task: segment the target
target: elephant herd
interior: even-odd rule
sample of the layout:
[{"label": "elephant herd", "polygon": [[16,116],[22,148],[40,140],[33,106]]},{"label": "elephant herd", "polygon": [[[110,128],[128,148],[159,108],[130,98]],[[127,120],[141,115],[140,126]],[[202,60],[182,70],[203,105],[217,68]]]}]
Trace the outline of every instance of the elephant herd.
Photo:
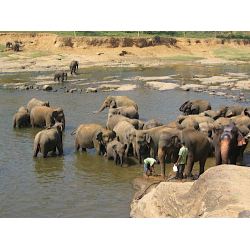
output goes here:
[{"label": "elephant herd", "polygon": [[[67,73],[63,71],[57,71],[56,73],[55,71],[54,77],[54,81],[57,81],[63,83],[63,82],[66,78],[67,81]],[[70,71],[72,76],[73,72],[74,74],[78,74],[75,72],[79,70],[78,69],[79,62],[74,60],[70,63]]]},{"label": "elephant herd", "polygon": [[19,43],[17,42],[19,41],[16,41],[12,43],[10,42],[6,42],[6,48],[12,48],[14,52],[15,51],[19,51],[20,47]]},{"label": "elephant herd", "polygon": [[[165,163],[177,160],[180,146],[179,142],[183,140],[189,151],[184,175],[188,178],[192,178],[192,169],[195,162],[199,162],[200,166],[199,176],[203,173],[206,160],[209,155],[215,155],[216,161],[216,165],[223,164],[235,164],[239,156],[243,157],[243,153],[250,138],[250,106],[246,108],[239,105],[227,106],[221,105],[217,111],[211,110],[211,104],[202,100],[187,101],[178,109],[184,113],[178,116],[176,120],[164,125],[160,121],[153,119],[146,122],[139,120],[138,106],[134,101],[125,96],[108,96],[99,110],[92,113],[96,114],[110,107],[106,124],[106,128],[96,124],[82,124],[70,134],[75,136],[75,151],[77,152],[80,148],[84,151],[94,148],[97,154],[106,156],[109,159],[113,159],[115,163],[122,165],[125,157],[132,155],[138,159],[139,163],[144,159],[149,156],[159,160],[161,167],[161,174],[164,181],[165,179]],[[13,126],[19,127],[22,125],[26,126],[29,122],[31,126],[48,127],[36,135],[34,143],[34,157],[40,152],[44,158],[50,150],[56,152],[56,147],[61,155],[63,151],[62,142],[62,133],[65,128],[65,117],[62,109],[56,109],[50,108],[48,102],[43,102],[34,98],[28,103],[27,108],[23,107],[13,116]]]}]

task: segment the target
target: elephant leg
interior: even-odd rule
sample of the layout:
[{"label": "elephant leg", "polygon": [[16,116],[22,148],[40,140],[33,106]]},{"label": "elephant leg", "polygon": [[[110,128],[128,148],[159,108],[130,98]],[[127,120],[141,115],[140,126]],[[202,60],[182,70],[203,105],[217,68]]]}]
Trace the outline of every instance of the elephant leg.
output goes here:
[{"label": "elephant leg", "polygon": [[37,157],[37,155],[39,151],[39,146],[38,145],[34,147],[34,150],[33,157]]},{"label": "elephant leg", "polygon": [[114,162],[116,166],[118,161],[117,153],[114,153]]},{"label": "elephant leg", "polygon": [[77,152],[79,150],[80,146],[77,140],[75,140],[75,152]]},{"label": "elephant leg", "polygon": [[161,170],[161,175],[164,182],[165,180],[165,160],[166,152],[164,152],[160,147],[158,150],[158,158],[160,162]]},{"label": "elephant leg", "polygon": [[94,141],[94,147],[96,151],[96,154],[101,155],[101,145],[99,141]]},{"label": "elephant leg", "polygon": [[128,157],[129,148],[130,148],[129,144],[125,144],[127,145],[127,147],[124,154],[125,157]]},{"label": "elephant leg", "polygon": [[199,176],[204,173],[204,169],[206,160],[206,157],[205,159],[201,159],[199,162],[200,165]]},{"label": "elephant leg", "polygon": [[193,154],[189,154],[191,155],[188,155],[187,163],[185,169],[185,175],[188,179],[189,176],[189,178],[192,177],[192,171],[194,163],[194,159]]},{"label": "elephant leg", "polygon": [[58,143],[57,146],[58,152],[59,150],[59,155],[62,155],[63,153],[63,147],[62,143]]},{"label": "elephant leg", "polygon": [[221,152],[222,151],[218,150],[215,152],[216,164],[216,166],[221,164],[222,163]]}]

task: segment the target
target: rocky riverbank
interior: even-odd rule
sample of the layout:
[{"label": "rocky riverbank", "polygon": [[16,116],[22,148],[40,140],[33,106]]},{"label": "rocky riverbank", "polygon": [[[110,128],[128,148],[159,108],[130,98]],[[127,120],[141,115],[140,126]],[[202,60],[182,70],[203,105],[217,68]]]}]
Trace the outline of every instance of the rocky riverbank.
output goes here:
[{"label": "rocky riverbank", "polygon": [[250,168],[241,166],[231,165],[221,165],[219,166],[212,167],[202,174],[198,180],[191,182],[180,183],[174,182],[160,182],[160,184],[152,185],[141,199],[137,200],[137,199],[150,184],[157,182],[157,178],[150,181],[140,178],[134,180],[134,187],[139,189],[135,195],[131,204],[131,211],[130,216],[133,218],[232,218],[245,217],[250,218],[250,192],[249,188],[250,178]]}]

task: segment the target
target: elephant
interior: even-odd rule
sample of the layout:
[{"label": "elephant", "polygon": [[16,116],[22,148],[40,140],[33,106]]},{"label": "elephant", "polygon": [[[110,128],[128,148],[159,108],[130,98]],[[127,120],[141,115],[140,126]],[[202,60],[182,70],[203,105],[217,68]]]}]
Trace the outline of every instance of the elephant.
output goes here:
[{"label": "elephant", "polygon": [[113,108],[117,108],[126,106],[128,107],[133,106],[138,112],[138,107],[136,103],[132,100],[130,99],[126,96],[113,96],[109,95],[105,100],[102,106],[98,111],[94,111],[93,113],[98,113],[102,111],[106,108],[108,107]]},{"label": "elephant", "polygon": [[167,131],[173,129],[165,125],[166,126],[161,126],[153,128],[146,130],[136,130],[136,152],[138,159],[139,163],[142,163],[142,154],[143,150],[145,152],[149,151],[149,153],[150,157],[155,158],[157,157],[158,145],[160,134],[161,132],[166,130]]},{"label": "elephant", "polygon": [[235,123],[237,125],[241,124],[244,125],[250,129],[250,117],[249,117],[245,115],[240,115],[236,116],[232,117],[231,116],[230,121]]},{"label": "elephant", "polygon": [[211,104],[209,102],[201,100],[195,100],[191,101],[187,101],[183,104],[181,106],[179,109],[179,111],[183,112],[186,115],[194,114],[198,114],[203,112],[207,110],[211,110]]},{"label": "elephant", "polygon": [[35,106],[31,111],[30,115],[30,119],[32,127],[34,128],[35,124],[36,125],[43,128],[46,124],[47,129],[48,128],[55,124],[55,121],[61,122],[63,125],[63,131],[65,128],[65,118],[63,110],[60,108],[52,108],[44,106]]},{"label": "elephant", "polygon": [[199,124],[203,122],[208,122],[213,123],[214,121],[214,119],[208,116],[204,116],[199,114],[197,115],[190,115],[186,116],[182,115],[179,115],[176,120],[177,121],[181,124],[184,128],[186,124],[193,119]]},{"label": "elephant", "polygon": [[50,107],[49,102],[47,101],[41,101],[35,98],[33,98],[28,102],[27,106],[28,112],[31,113],[32,108],[36,106],[45,106]]},{"label": "elephant", "polygon": [[205,111],[199,114],[201,116],[207,116],[213,118],[215,120],[214,116],[215,118],[216,116],[216,111],[212,110],[209,110]]},{"label": "elephant", "polygon": [[6,48],[10,48],[12,45],[12,43],[10,42],[6,42]]},{"label": "elephant", "polygon": [[161,174],[164,181],[165,179],[165,159],[166,155],[170,154],[174,154],[174,160],[177,160],[180,146],[179,143],[180,141],[184,141],[185,145],[188,149],[188,153],[187,164],[185,168],[184,175],[188,178],[192,176],[192,169],[195,162],[199,161],[200,165],[200,169],[199,174],[200,175],[204,172],[204,168],[207,157],[208,157],[210,145],[208,140],[205,135],[193,129],[188,128],[183,130],[173,129],[173,128],[168,131],[162,131],[160,135],[158,147],[158,158],[160,162],[161,168]]},{"label": "elephant", "polygon": [[106,130],[101,126],[100,125],[92,124],[81,124],[78,128],[71,133],[71,135],[75,135],[75,152],[77,152],[81,147],[83,151],[86,151],[86,149],[90,149],[95,148],[97,154],[99,154],[103,153],[103,156],[106,152],[106,148],[105,148],[109,142],[110,142],[116,137],[116,133],[114,131]]},{"label": "elephant", "polygon": [[125,145],[126,145],[125,157],[129,156],[128,155],[129,149],[132,144],[133,152],[134,156],[136,156],[136,139],[135,141],[136,136],[135,129],[133,125],[132,125],[127,121],[121,121],[114,127],[113,131],[115,132],[118,139],[118,141],[119,141]]},{"label": "elephant", "polygon": [[212,123],[207,122],[203,122],[199,124],[199,131],[205,135],[206,136],[210,138],[212,137],[213,130],[214,128],[214,124]]},{"label": "elephant", "polygon": [[160,126],[164,126],[163,125],[159,120],[155,119],[152,119],[144,123],[143,130],[145,130],[156,127]]},{"label": "elephant", "polygon": [[38,152],[40,151],[43,158],[46,158],[49,151],[50,152],[51,151],[56,152],[56,147],[58,150],[60,155],[63,154],[62,134],[62,131],[63,127],[62,123],[56,123],[55,125],[49,128],[47,128],[37,133],[34,140],[34,150],[33,157],[37,157]]},{"label": "elephant", "polygon": [[30,114],[29,116],[28,111],[25,107],[21,107],[18,111],[18,113],[16,113],[13,117],[13,128],[18,127],[16,128],[20,128],[23,124],[26,128],[30,122]]},{"label": "elephant", "polygon": [[134,129],[138,129],[138,120],[136,119],[130,119],[126,117],[119,115],[110,115],[107,120],[106,125],[106,129],[111,130],[113,130],[116,125],[120,122],[122,121],[126,121],[128,122],[136,128]]},{"label": "elephant", "polygon": [[109,113],[109,115],[121,115],[127,117],[131,119],[138,119],[139,117],[138,111],[132,106],[128,107],[124,106],[126,107],[110,108]]},{"label": "elephant", "polygon": [[241,149],[246,143],[244,137],[234,123],[228,123],[230,124],[218,126],[214,129],[213,142],[215,150],[216,165],[225,164],[236,164],[237,159],[240,154]]},{"label": "elephant", "polygon": [[76,74],[76,69],[78,72],[78,68],[79,62],[74,60],[70,63],[70,68],[71,74],[72,76],[72,73]]},{"label": "elephant", "polygon": [[250,117],[250,106],[249,106],[243,110],[242,113],[243,114],[249,117]]},{"label": "elephant", "polygon": [[12,42],[12,49],[15,51],[19,51],[20,45],[18,43],[14,42],[13,44]]},{"label": "elephant", "polygon": [[220,125],[225,125],[230,123],[230,118],[221,117],[217,119],[214,121],[214,126],[217,127]]},{"label": "elephant", "polygon": [[113,158],[114,159],[114,163],[117,165],[119,160],[121,167],[123,164],[123,159],[124,153],[127,147],[126,143],[125,145],[120,142],[116,140],[113,140],[107,144],[107,159],[111,160],[109,159]]},{"label": "elephant", "polygon": [[64,79],[68,80],[67,79],[67,73],[66,73],[62,71],[57,71],[56,73],[55,71],[54,77],[54,81],[58,80],[56,81],[63,83]]},{"label": "elephant", "polygon": [[182,119],[178,121],[181,122],[179,126],[176,127],[180,129],[188,128],[192,128],[196,130],[200,129],[199,128],[199,123],[196,121],[197,120],[191,117],[189,117],[183,120]]},{"label": "elephant", "polygon": [[244,107],[240,105],[235,105],[229,106],[221,105],[218,110],[217,110],[215,115],[213,117],[214,120],[218,119],[220,117],[224,117],[229,118],[233,116],[242,115],[240,114],[244,111]]}]

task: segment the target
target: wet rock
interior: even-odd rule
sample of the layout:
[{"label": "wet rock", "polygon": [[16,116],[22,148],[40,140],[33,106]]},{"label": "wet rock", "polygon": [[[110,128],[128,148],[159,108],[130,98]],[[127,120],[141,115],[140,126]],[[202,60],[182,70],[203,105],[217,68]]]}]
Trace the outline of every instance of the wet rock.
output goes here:
[{"label": "wet rock", "polygon": [[191,88],[183,86],[183,87],[180,88],[184,91],[190,91]]},{"label": "wet rock", "polygon": [[44,85],[42,88],[42,90],[47,91],[49,91],[53,89],[52,86],[48,85]]},{"label": "wet rock", "polygon": [[23,85],[21,86],[19,86],[18,89],[21,90],[29,90],[29,86]]},{"label": "wet rock", "polygon": [[147,82],[146,85],[147,87],[152,88],[158,90],[164,91],[167,90],[171,90],[176,88],[180,86],[180,85],[172,83],[162,82],[150,81],[152,82]]},{"label": "wet rock", "polygon": [[76,91],[78,90],[75,88],[71,89],[70,88],[69,93],[77,92]]},{"label": "wet rock", "polygon": [[88,89],[87,87],[86,93],[95,92],[97,92],[97,88],[95,88],[89,87]]},{"label": "wet rock", "polygon": [[215,95],[219,96],[223,96],[227,94],[224,92],[216,92]]}]

